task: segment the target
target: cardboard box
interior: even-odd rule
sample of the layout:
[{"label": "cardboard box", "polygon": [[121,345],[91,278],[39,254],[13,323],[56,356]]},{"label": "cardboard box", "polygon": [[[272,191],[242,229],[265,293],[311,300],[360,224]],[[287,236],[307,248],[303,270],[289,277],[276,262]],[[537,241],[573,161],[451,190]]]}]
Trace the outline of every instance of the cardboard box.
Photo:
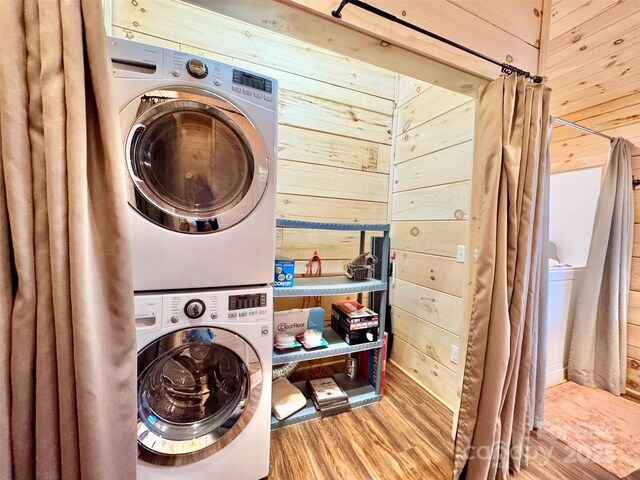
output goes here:
[{"label": "cardboard box", "polygon": [[279,257],[275,259],[274,274],[274,287],[283,288],[291,288],[294,284],[294,279],[295,261],[288,259]]},{"label": "cardboard box", "polygon": [[356,301],[332,304],[331,324],[334,331],[349,345],[356,345],[369,342],[378,341],[379,319],[378,314]]},{"label": "cardboard box", "polygon": [[303,333],[308,329],[314,329],[322,332],[324,329],[324,309],[320,307],[315,307],[306,309],[296,309],[274,312],[274,326],[273,330],[274,340],[278,333],[287,332],[296,335]]},{"label": "cardboard box", "polygon": [[351,330],[344,328],[340,320],[333,316],[332,315],[331,324],[332,328],[348,345],[357,345],[365,343],[373,342],[378,340],[378,326]]},{"label": "cardboard box", "polygon": [[335,315],[338,319],[342,319],[350,324],[354,324],[362,322],[378,322],[378,314],[372,310],[355,301],[347,301],[349,302],[336,303],[332,304],[332,319]]}]

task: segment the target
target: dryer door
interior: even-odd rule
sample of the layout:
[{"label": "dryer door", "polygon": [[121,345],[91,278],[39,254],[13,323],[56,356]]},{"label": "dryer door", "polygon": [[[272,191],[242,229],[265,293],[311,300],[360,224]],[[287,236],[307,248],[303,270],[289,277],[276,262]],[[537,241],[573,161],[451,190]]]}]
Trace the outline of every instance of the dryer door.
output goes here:
[{"label": "dryer door", "polygon": [[234,439],[244,428],[253,416],[262,392],[262,370],[256,352],[243,338],[227,330],[216,328],[189,328],[170,333],[159,338],[138,353],[138,407],[137,436],[139,445],[155,456],[179,456],[199,454],[198,459],[216,452]]},{"label": "dryer door", "polygon": [[269,164],[268,153],[256,128],[245,114],[226,100],[208,91],[177,88],[148,91],[131,102],[121,112],[123,131],[128,132],[125,139],[125,153],[131,182],[129,186],[129,203],[148,219],[168,229],[186,233],[210,233],[233,226],[248,216],[260,200],[266,188]]}]

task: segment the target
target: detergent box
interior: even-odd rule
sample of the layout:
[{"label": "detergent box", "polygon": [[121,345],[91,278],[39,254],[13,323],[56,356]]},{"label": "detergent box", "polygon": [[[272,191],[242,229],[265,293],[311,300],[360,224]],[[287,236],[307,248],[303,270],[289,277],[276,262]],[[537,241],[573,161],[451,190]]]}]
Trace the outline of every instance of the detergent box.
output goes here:
[{"label": "detergent box", "polygon": [[292,260],[280,257],[275,258],[274,279],[274,287],[279,288],[289,288],[294,286],[294,276],[295,262]]}]

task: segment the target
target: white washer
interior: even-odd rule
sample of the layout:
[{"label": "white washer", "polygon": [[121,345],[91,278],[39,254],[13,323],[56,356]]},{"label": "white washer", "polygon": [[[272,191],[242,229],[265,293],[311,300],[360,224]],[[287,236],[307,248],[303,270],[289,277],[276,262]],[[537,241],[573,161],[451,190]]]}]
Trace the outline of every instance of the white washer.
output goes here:
[{"label": "white washer", "polygon": [[136,294],[135,302],[138,354],[138,480],[179,479],[257,480],[269,475],[272,345],[272,291],[270,286],[157,294]]},{"label": "white washer", "polygon": [[145,291],[266,284],[272,281],[274,264],[277,125],[277,84],[275,80],[206,58],[111,37],[109,43],[123,135],[123,143],[129,179],[127,184],[132,238],[134,291]]}]

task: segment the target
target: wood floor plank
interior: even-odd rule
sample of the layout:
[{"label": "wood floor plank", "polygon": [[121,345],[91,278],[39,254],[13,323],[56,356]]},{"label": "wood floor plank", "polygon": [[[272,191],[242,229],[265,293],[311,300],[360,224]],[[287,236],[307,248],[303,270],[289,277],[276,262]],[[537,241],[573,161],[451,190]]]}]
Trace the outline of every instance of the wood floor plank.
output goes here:
[{"label": "wood floor plank", "polygon": [[[451,438],[452,413],[392,364],[388,363],[385,395],[381,403],[355,409],[350,412],[289,427],[273,432],[271,442],[271,471],[268,480],[314,479],[341,480],[381,479],[426,480],[449,480],[452,474],[453,442]],[[545,432],[540,432],[531,437],[529,467],[511,478],[517,480],[617,480],[614,476]],[[635,472],[624,480],[640,480],[640,472]]]}]

